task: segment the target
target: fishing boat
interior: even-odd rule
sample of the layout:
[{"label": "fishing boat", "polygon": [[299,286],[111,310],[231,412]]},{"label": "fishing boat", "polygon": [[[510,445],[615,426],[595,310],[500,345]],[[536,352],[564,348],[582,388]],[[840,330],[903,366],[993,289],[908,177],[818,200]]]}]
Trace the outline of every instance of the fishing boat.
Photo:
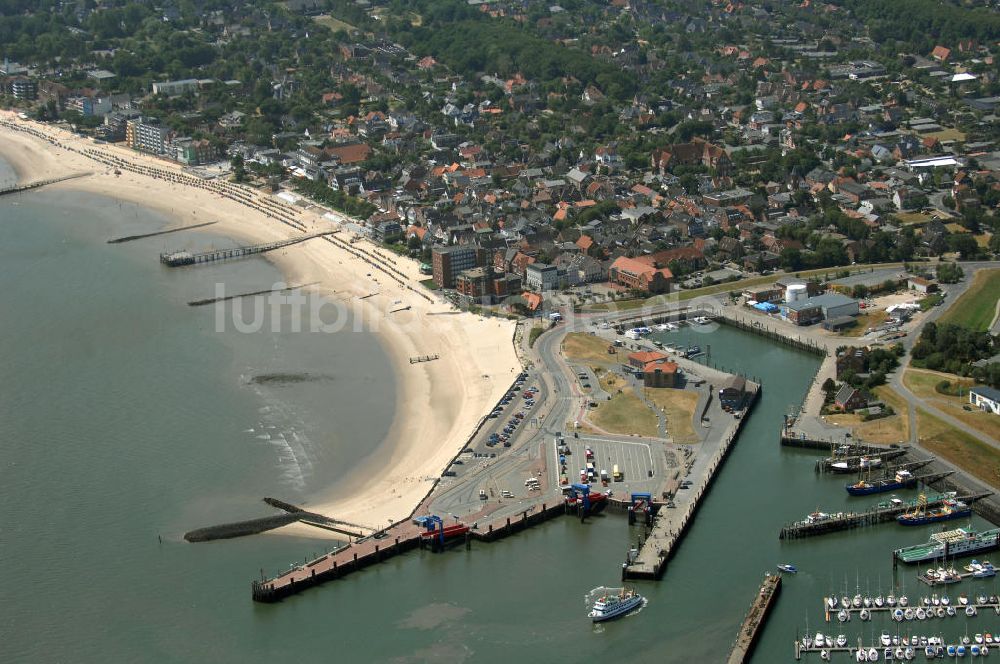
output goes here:
[{"label": "fishing boat", "polygon": [[645,599],[632,589],[622,588],[617,594],[609,593],[599,598],[594,604],[589,616],[594,623],[610,620],[626,614],[642,604]]},{"label": "fishing boat", "polygon": [[972,508],[967,504],[952,497],[945,498],[939,507],[928,509],[926,496],[921,494],[914,509],[898,516],[897,521],[900,525],[911,526],[924,525],[969,516],[972,512]]},{"label": "fishing boat", "polygon": [[853,496],[861,496],[893,491],[915,485],[916,481],[911,473],[906,470],[899,470],[893,478],[883,478],[872,481],[868,480],[862,480],[856,483],[845,485],[846,491]]},{"label": "fishing boat", "polygon": [[790,573],[797,573],[797,569],[794,565],[787,563],[779,564],[778,563],[777,567],[780,571]]},{"label": "fishing boat", "polygon": [[978,532],[971,528],[960,528],[955,530],[932,534],[930,539],[927,543],[897,549],[894,554],[897,559],[903,562],[911,564],[929,560],[959,556],[970,555],[1000,547],[1000,529],[994,529]]}]

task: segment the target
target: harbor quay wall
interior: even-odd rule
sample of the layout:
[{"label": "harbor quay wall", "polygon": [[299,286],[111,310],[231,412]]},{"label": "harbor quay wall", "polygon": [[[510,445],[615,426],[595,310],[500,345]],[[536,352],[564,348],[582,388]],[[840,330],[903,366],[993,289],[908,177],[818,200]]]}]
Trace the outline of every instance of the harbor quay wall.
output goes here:
[{"label": "harbor quay wall", "polygon": [[688,508],[680,518],[680,522],[673,529],[672,518],[664,518],[662,509],[653,525],[652,532],[668,529],[666,542],[653,554],[652,547],[660,542],[648,537],[640,549],[637,561],[647,560],[652,557],[655,562],[642,564],[641,569],[634,563],[624,563],[622,570],[622,579],[646,579],[657,580],[662,577],[668,562],[687,533],[689,525],[700,508],[704,496],[713,484],[718,470],[727,458],[743,427],[760,397],[762,385],[756,385],[751,393],[743,416],[738,420],[727,438],[714,457],[702,482],[696,491]]},{"label": "harbor quay wall", "polygon": [[726,664],[742,664],[748,660],[759,638],[760,632],[780,594],[782,581],[781,575],[766,575],[740,628]]},{"label": "harbor quay wall", "polygon": [[828,355],[827,349],[808,339],[796,338],[778,329],[767,328],[758,322],[745,321],[720,313],[716,313],[710,316],[716,321],[744,331],[759,335],[787,346],[791,347],[823,357]]}]

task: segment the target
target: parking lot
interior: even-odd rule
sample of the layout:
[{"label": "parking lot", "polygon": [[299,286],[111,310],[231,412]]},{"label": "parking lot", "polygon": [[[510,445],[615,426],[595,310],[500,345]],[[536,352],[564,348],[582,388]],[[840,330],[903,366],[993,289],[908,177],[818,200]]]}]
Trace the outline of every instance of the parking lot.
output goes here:
[{"label": "parking lot", "polygon": [[[600,472],[605,469],[610,477],[616,464],[622,475],[621,481],[616,481],[612,477],[608,487],[623,486],[631,486],[658,480],[650,444],[639,441],[632,442],[607,440],[582,436],[578,439],[569,434],[564,441],[570,452],[566,457],[566,476],[572,484],[580,481],[580,470],[586,467],[587,460],[585,452],[588,445],[593,452],[594,457],[593,461],[597,474],[596,484],[600,482]],[[652,470],[654,477],[649,477]]]}]

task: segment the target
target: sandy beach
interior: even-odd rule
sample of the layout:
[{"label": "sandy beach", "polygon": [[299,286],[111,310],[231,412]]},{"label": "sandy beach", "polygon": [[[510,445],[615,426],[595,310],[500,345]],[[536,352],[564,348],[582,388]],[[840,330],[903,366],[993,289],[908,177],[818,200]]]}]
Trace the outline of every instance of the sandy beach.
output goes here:
[{"label": "sandy beach", "polygon": [[[422,278],[414,261],[398,257],[364,239],[356,240],[350,231],[341,230],[329,240],[313,239],[267,256],[283,271],[287,283],[317,283],[311,289],[349,308],[354,318],[365,323],[358,333],[374,335],[391,358],[397,383],[397,407],[388,439],[346,477],[329,477],[329,488],[314,497],[307,508],[334,518],[376,529],[409,516],[494,403],[499,400],[520,368],[512,343],[515,323],[458,312],[417,283]],[[338,229],[321,208],[300,209],[249,187],[200,181],[183,173],[177,164],[136,153],[123,146],[99,144],[44,124],[19,120],[14,113],[0,112],[0,122],[16,125],[19,131],[0,125],[0,156],[11,164],[22,183],[80,173],[92,174],[49,186],[97,193],[146,206],[170,217],[178,225],[215,221],[210,231],[250,242],[264,242],[294,237],[303,233]],[[274,532],[326,538],[334,534],[301,524]],[[440,355],[436,361],[411,363],[410,357]]]}]

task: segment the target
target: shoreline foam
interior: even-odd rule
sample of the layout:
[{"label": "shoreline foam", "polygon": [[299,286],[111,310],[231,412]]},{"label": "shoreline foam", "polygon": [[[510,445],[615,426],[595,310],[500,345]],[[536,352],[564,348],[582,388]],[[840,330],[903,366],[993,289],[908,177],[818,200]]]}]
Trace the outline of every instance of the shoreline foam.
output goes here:
[{"label": "shoreline foam", "polygon": [[[484,416],[505,391],[520,368],[512,343],[514,324],[510,321],[480,318],[472,314],[427,315],[455,310],[450,305],[425,296],[419,283],[421,276],[414,261],[396,258],[364,240],[358,245],[396,276],[340,245],[351,235],[342,231],[333,242],[317,238],[267,257],[281,270],[287,283],[319,282],[309,289],[350,307],[352,315],[364,323],[363,333],[374,337],[387,353],[397,381],[397,406],[387,439],[345,477],[331,478],[329,489],[319,492],[308,504],[309,509],[337,519],[377,528],[408,517],[417,507]],[[283,223],[212,190],[148,177],[124,169],[118,176],[109,167],[80,153],[93,149],[138,166],[183,174],[177,165],[112,145],[102,145],[47,125],[18,120],[14,114],[0,113],[1,119],[43,134],[59,145],[47,144],[44,139],[0,126],[0,154],[9,162],[21,182],[58,176],[69,172],[94,171],[93,175],[50,186],[65,190],[86,191],[136,203],[168,216],[177,225],[209,220],[218,222],[210,228],[213,232],[249,242],[266,242],[294,236],[299,233]],[[318,208],[290,212],[308,233],[333,227],[322,215],[326,210]],[[330,538],[333,534],[302,524],[276,530],[298,536]],[[439,361],[410,364],[411,356],[440,354]],[[273,198],[243,187],[255,199]],[[377,290],[378,295],[359,299]]]}]

